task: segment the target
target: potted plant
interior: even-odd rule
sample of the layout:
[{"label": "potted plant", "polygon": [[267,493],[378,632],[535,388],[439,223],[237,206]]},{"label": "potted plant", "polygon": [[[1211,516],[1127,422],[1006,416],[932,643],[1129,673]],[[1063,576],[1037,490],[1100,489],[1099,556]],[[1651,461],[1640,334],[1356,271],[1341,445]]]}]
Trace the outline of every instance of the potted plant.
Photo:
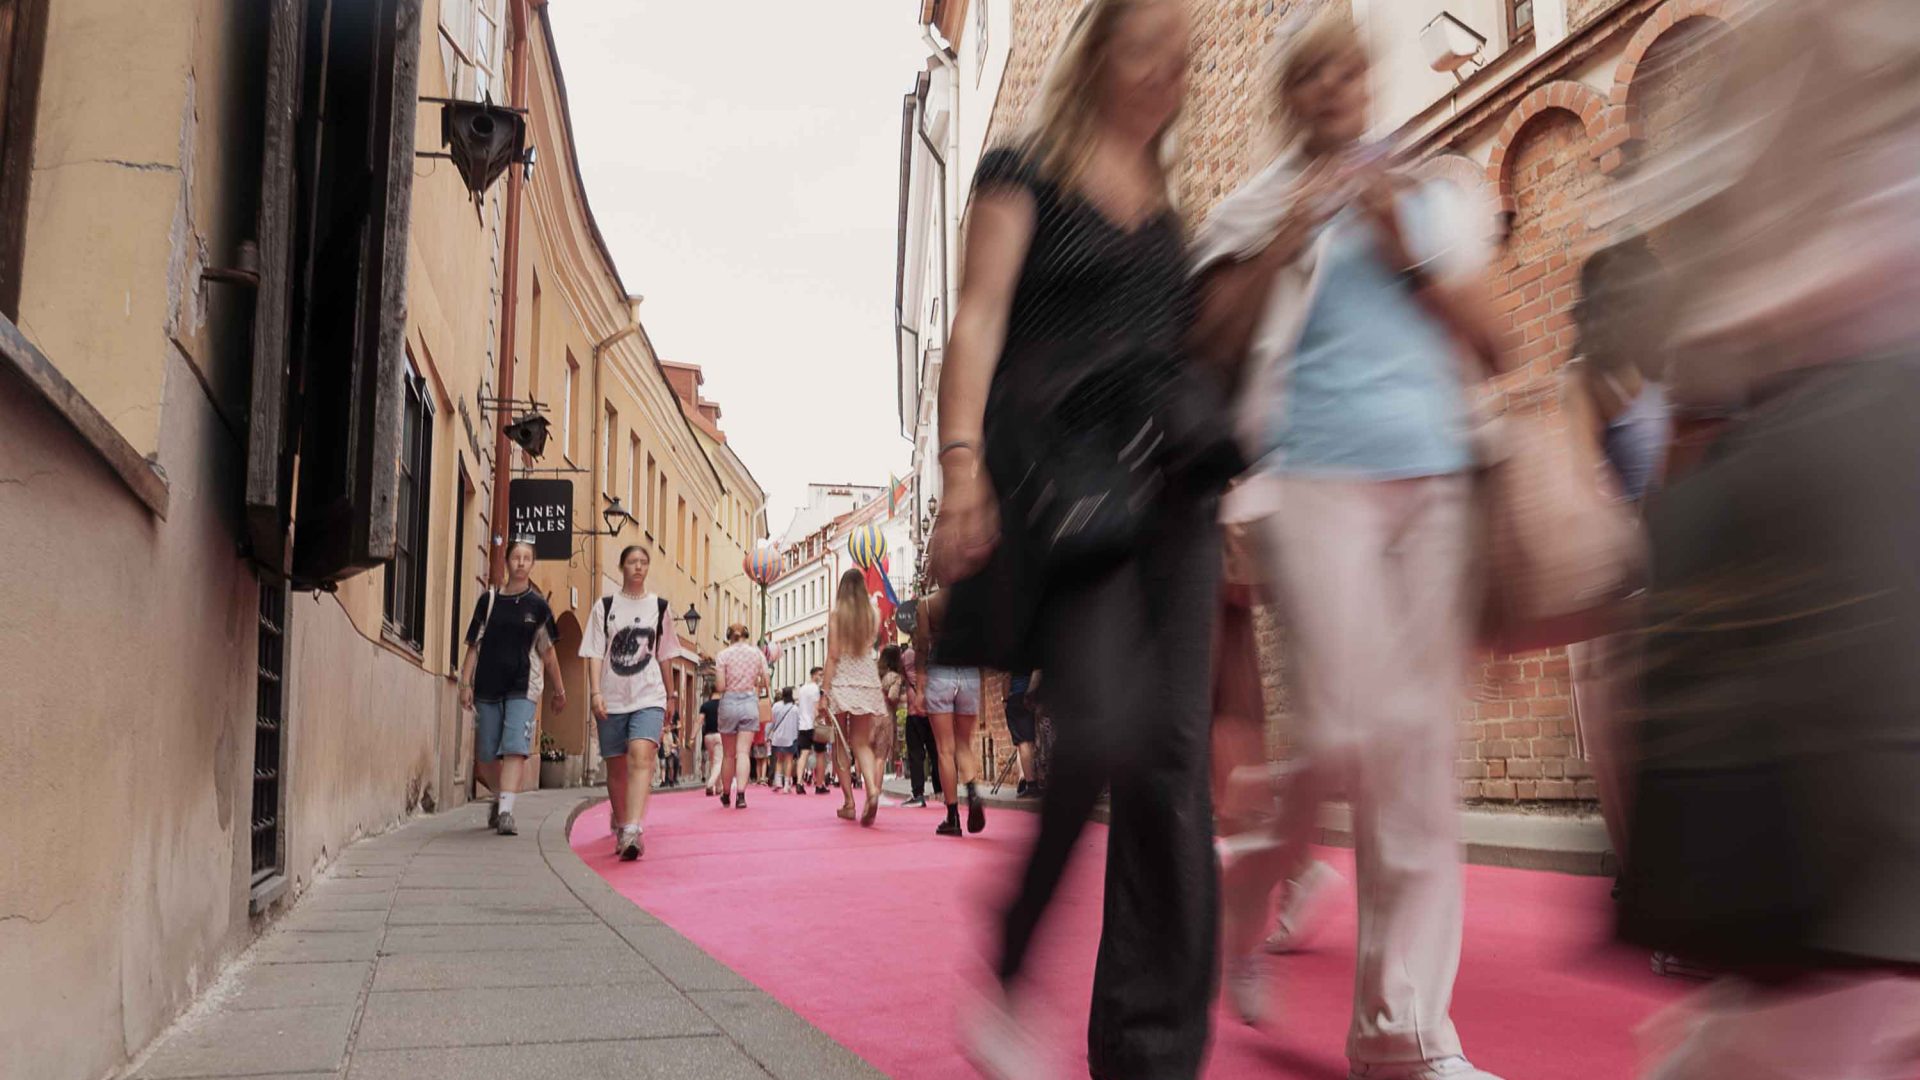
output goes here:
[{"label": "potted plant", "polygon": [[539,786],[544,789],[549,788],[559,788],[567,786],[567,756],[551,733],[542,733],[540,740]]}]

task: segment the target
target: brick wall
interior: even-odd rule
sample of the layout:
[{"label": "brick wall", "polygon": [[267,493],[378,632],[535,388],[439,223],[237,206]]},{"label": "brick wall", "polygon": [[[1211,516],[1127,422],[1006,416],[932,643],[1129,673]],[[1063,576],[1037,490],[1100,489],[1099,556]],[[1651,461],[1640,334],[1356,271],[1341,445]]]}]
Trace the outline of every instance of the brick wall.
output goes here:
[{"label": "brick wall", "polygon": [[[1628,101],[1543,73],[1500,125],[1493,150],[1501,194],[1513,216],[1511,238],[1494,267],[1493,294],[1517,344],[1517,369],[1483,391],[1504,397],[1508,408],[1556,415],[1557,371],[1575,345],[1569,310],[1575,298],[1579,265],[1597,239],[1588,233],[1586,212],[1609,181],[1603,162],[1629,163],[1607,140],[1631,109],[1642,149],[1668,145],[1697,111],[1713,52],[1704,37],[1719,24],[1680,16],[1679,5],[1696,12],[1714,7],[1714,0],[1677,0],[1661,7],[1622,8],[1620,0],[1570,0],[1569,19],[1576,30],[1608,17],[1623,23],[1651,10],[1646,32],[1660,35],[1640,58]],[[1477,664],[1460,708],[1458,773],[1463,798],[1494,803],[1591,800],[1595,788],[1576,733],[1567,659],[1561,649],[1493,659]],[[1195,0],[1192,11],[1194,59],[1176,186],[1188,216],[1196,222],[1257,165],[1266,104],[1259,84],[1268,40],[1288,16],[1340,0]],[[1019,0],[1014,10],[1012,54],[990,129],[990,143],[1006,142],[1021,128],[1064,24],[1080,0]],[[1279,627],[1263,612],[1260,624],[1270,714],[1270,742],[1277,748],[1285,743],[1285,697],[1281,677]],[[1628,48],[1629,26],[1621,25],[1613,50]],[[1462,131],[1462,143],[1486,132]]]}]

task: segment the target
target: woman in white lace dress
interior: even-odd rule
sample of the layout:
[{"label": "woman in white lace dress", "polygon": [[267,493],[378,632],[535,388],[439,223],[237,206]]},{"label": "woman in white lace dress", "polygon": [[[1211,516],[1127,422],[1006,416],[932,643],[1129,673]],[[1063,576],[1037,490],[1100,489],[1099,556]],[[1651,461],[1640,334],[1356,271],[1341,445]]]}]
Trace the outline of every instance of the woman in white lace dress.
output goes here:
[{"label": "woman in white lace dress", "polygon": [[[860,570],[848,570],[839,581],[828,630],[828,655],[824,676],[830,712],[846,734],[867,795],[859,819],[862,826],[871,826],[876,818],[883,781],[875,749],[877,729],[888,712],[882,689],[875,649],[877,616]],[[854,817],[851,771],[843,767],[840,772],[845,802],[838,814],[849,821]]]}]

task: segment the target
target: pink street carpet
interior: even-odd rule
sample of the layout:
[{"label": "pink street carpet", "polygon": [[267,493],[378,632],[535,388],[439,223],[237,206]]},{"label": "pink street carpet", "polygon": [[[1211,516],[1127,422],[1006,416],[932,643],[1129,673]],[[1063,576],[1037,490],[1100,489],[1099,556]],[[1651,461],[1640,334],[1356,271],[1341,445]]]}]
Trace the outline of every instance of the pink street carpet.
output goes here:
[{"label": "pink street carpet", "polygon": [[[775,795],[760,788],[745,811],[723,810],[717,800],[692,792],[655,797],[650,808],[645,859],[623,864],[613,857],[605,803],[582,814],[573,827],[572,846],[618,891],[892,1077],[908,1080],[960,1080],[976,1076],[959,1051],[957,1012],[983,966],[991,910],[1009,887],[1037,819],[1030,813],[991,810],[988,831],[961,839],[934,836],[940,811],[886,804],[872,830],[837,819],[838,795]],[[1465,946],[1452,1013],[1474,1062],[1511,1080],[1614,1080],[1635,1074],[1635,1027],[1692,987],[1651,974],[1647,954],[1606,943],[1607,880],[1487,867],[1467,871]],[[1349,885],[1308,950],[1270,960],[1275,1021],[1257,1031],[1218,1011],[1207,1077],[1343,1080],[1354,954],[1355,909]],[[1084,1025],[1099,923],[1105,828],[1090,825],[1031,959],[1030,1019],[1052,1050],[1059,1077],[1084,1076]],[[1351,882],[1352,853],[1330,848],[1323,855]]]}]

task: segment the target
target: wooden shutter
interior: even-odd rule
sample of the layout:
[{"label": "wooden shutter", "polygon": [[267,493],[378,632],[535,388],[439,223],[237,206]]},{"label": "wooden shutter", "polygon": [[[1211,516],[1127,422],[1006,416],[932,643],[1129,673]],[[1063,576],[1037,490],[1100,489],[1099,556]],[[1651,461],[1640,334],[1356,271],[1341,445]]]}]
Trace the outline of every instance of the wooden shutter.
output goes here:
[{"label": "wooden shutter", "polygon": [[301,192],[303,270],[294,295],[308,298],[291,312],[301,413],[291,569],[296,581],[334,581],[390,559],[394,550],[404,404],[407,247],[414,150],[421,0],[315,0],[308,19],[304,100],[311,121],[302,125],[310,186]]},{"label": "wooden shutter", "polygon": [[301,109],[307,0],[270,0],[265,98],[261,203],[257,227],[259,274],[252,339],[253,361],[245,499],[246,527],[253,554],[261,564],[283,575],[290,569],[288,537],[292,459],[288,422],[292,341],[290,316],[294,303],[297,200],[296,161]]}]

